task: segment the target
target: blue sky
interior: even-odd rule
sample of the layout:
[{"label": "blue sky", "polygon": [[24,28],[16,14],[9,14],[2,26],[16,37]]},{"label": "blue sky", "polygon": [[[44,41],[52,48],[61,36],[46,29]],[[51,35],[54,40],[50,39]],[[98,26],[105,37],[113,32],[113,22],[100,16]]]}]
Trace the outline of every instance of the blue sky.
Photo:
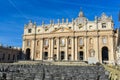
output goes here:
[{"label": "blue sky", "polygon": [[57,22],[57,19],[68,18],[70,22],[72,18],[76,18],[77,17],[81,7],[86,17],[90,20],[94,20],[94,16],[101,16],[101,13],[104,12],[109,16],[111,15],[113,16],[113,20],[115,23],[115,28],[119,27],[118,26],[118,13],[120,9],[120,0],[0,0],[0,43],[4,45],[8,45],[13,46],[22,47],[22,37],[24,28],[24,24],[27,24],[29,20],[35,21],[38,24],[36,25],[40,25],[43,19],[47,25],[51,19],[56,21],[54,22]]}]

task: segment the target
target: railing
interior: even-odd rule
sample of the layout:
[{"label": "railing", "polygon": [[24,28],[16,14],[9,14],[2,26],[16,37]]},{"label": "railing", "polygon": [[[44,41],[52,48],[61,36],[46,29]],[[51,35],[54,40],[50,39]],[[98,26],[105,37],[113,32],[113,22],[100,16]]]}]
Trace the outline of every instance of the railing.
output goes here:
[{"label": "railing", "polygon": [[109,75],[109,80],[120,80],[120,66],[107,65],[102,65],[104,66],[106,70],[110,72]]}]

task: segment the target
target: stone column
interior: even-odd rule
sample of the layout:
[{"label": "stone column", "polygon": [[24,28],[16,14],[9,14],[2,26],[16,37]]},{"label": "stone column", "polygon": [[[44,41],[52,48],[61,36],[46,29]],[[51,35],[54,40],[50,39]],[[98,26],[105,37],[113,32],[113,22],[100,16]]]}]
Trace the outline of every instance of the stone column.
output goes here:
[{"label": "stone column", "polygon": [[31,60],[34,60],[35,50],[35,39],[32,39],[31,46]]},{"label": "stone column", "polygon": [[48,42],[49,40],[49,45],[48,56],[48,60],[52,59],[51,58],[51,38],[49,38]]},{"label": "stone column", "polygon": [[95,40],[94,44],[95,50],[95,55],[94,53],[96,61],[98,62],[99,60],[99,53],[98,55],[99,51],[98,53],[99,49],[99,45],[98,47],[99,40],[98,42],[98,36],[94,36],[94,42]]},{"label": "stone column", "polygon": [[53,59],[53,52],[54,48],[53,50],[54,44],[53,46],[54,42],[53,44],[53,38],[51,38],[51,57],[50,55],[52,61]]},{"label": "stone column", "polygon": [[102,46],[101,45],[103,44],[102,40],[102,36],[100,36],[99,39],[99,45],[100,43],[99,48],[100,46],[99,51],[100,51],[99,54],[99,62],[102,63]]},{"label": "stone column", "polygon": [[[108,50],[108,55],[110,63],[114,63],[114,53],[115,55],[114,50],[114,46],[113,39],[113,35],[110,35],[110,40]],[[107,39],[107,41],[108,41],[108,40]]]},{"label": "stone column", "polygon": [[60,38],[58,36],[57,41],[57,60],[59,60],[60,50],[59,51],[60,45]]},{"label": "stone column", "polygon": [[66,44],[65,55],[65,59],[67,62],[68,58],[68,37],[66,37],[66,41],[65,46]]},{"label": "stone column", "polygon": [[40,41],[40,60],[43,60],[43,38],[41,38]]},{"label": "stone column", "polygon": [[84,49],[85,49],[84,54],[84,61],[87,61],[87,36],[85,36],[84,39],[84,46],[85,44]]},{"label": "stone column", "polygon": [[77,45],[78,41],[77,43],[78,39],[77,41],[77,35],[75,38],[75,61],[79,60],[78,59],[77,56],[78,58],[78,43]]},{"label": "stone column", "polygon": [[76,37],[72,37],[72,55],[71,53],[72,61],[76,60],[75,59],[75,46],[74,42],[75,44],[74,38]]},{"label": "stone column", "polygon": [[100,58],[99,47],[99,36],[97,36],[97,45],[98,57],[98,62],[100,62]]}]

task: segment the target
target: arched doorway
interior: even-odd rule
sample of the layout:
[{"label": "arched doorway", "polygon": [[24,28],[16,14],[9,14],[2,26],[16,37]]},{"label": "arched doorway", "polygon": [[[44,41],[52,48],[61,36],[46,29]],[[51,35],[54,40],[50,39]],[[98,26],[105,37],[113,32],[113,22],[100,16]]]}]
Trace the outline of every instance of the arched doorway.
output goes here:
[{"label": "arched doorway", "polygon": [[107,61],[109,60],[108,55],[108,48],[107,47],[103,47],[102,50],[102,62]]},{"label": "arched doorway", "polygon": [[48,52],[44,52],[43,59],[46,60],[48,59]]},{"label": "arched doorway", "polygon": [[61,51],[60,58],[60,60],[64,60],[65,59],[65,55],[64,51]]},{"label": "arched doorway", "polygon": [[30,60],[31,59],[30,56],[31,55],[30,50],[28,47],[26,50],[26,60]]},{"label": "arched doorway", "polygon": [[80,51],[78,55],[78,60],[83,60],[84,59],[84,55],[83,51]]}]

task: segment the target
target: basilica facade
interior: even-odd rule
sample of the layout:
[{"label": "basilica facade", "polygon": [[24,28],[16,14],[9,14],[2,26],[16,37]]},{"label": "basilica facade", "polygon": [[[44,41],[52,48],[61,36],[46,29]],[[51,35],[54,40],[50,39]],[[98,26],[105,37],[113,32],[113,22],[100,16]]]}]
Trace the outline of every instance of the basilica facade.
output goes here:
[{"label": "basilica facade", "polygon": [[68,19],[62,19],[61,22],[58,18],[58,23],[54,23],[53,19],[52,21],[51,19],[50,24],[44,24],[44,22],[43,21],[41,26],[36,25],[36,23],[32,23],[31,21],[26,25],[25,25],[24,29],[23,40],[23,44],[22,49],[25,55],[25,59],[30,60],[36,60],[55,61],[87,61],[91,60],[102,63],[102,62],[113,63],[115,62],[116,58],[116,52],[117,40],[118,32],[117,28],[115,31],[114,26],[114,25],[111,15],[110,17],[108,16],[104,13],[102,13],[100,17],[94,17],[96,18],[92,21],[90,21],[85,17],[83,12],[81,11],[80,11],[77,18],[71,20],[73,21],[69,22]]}]

